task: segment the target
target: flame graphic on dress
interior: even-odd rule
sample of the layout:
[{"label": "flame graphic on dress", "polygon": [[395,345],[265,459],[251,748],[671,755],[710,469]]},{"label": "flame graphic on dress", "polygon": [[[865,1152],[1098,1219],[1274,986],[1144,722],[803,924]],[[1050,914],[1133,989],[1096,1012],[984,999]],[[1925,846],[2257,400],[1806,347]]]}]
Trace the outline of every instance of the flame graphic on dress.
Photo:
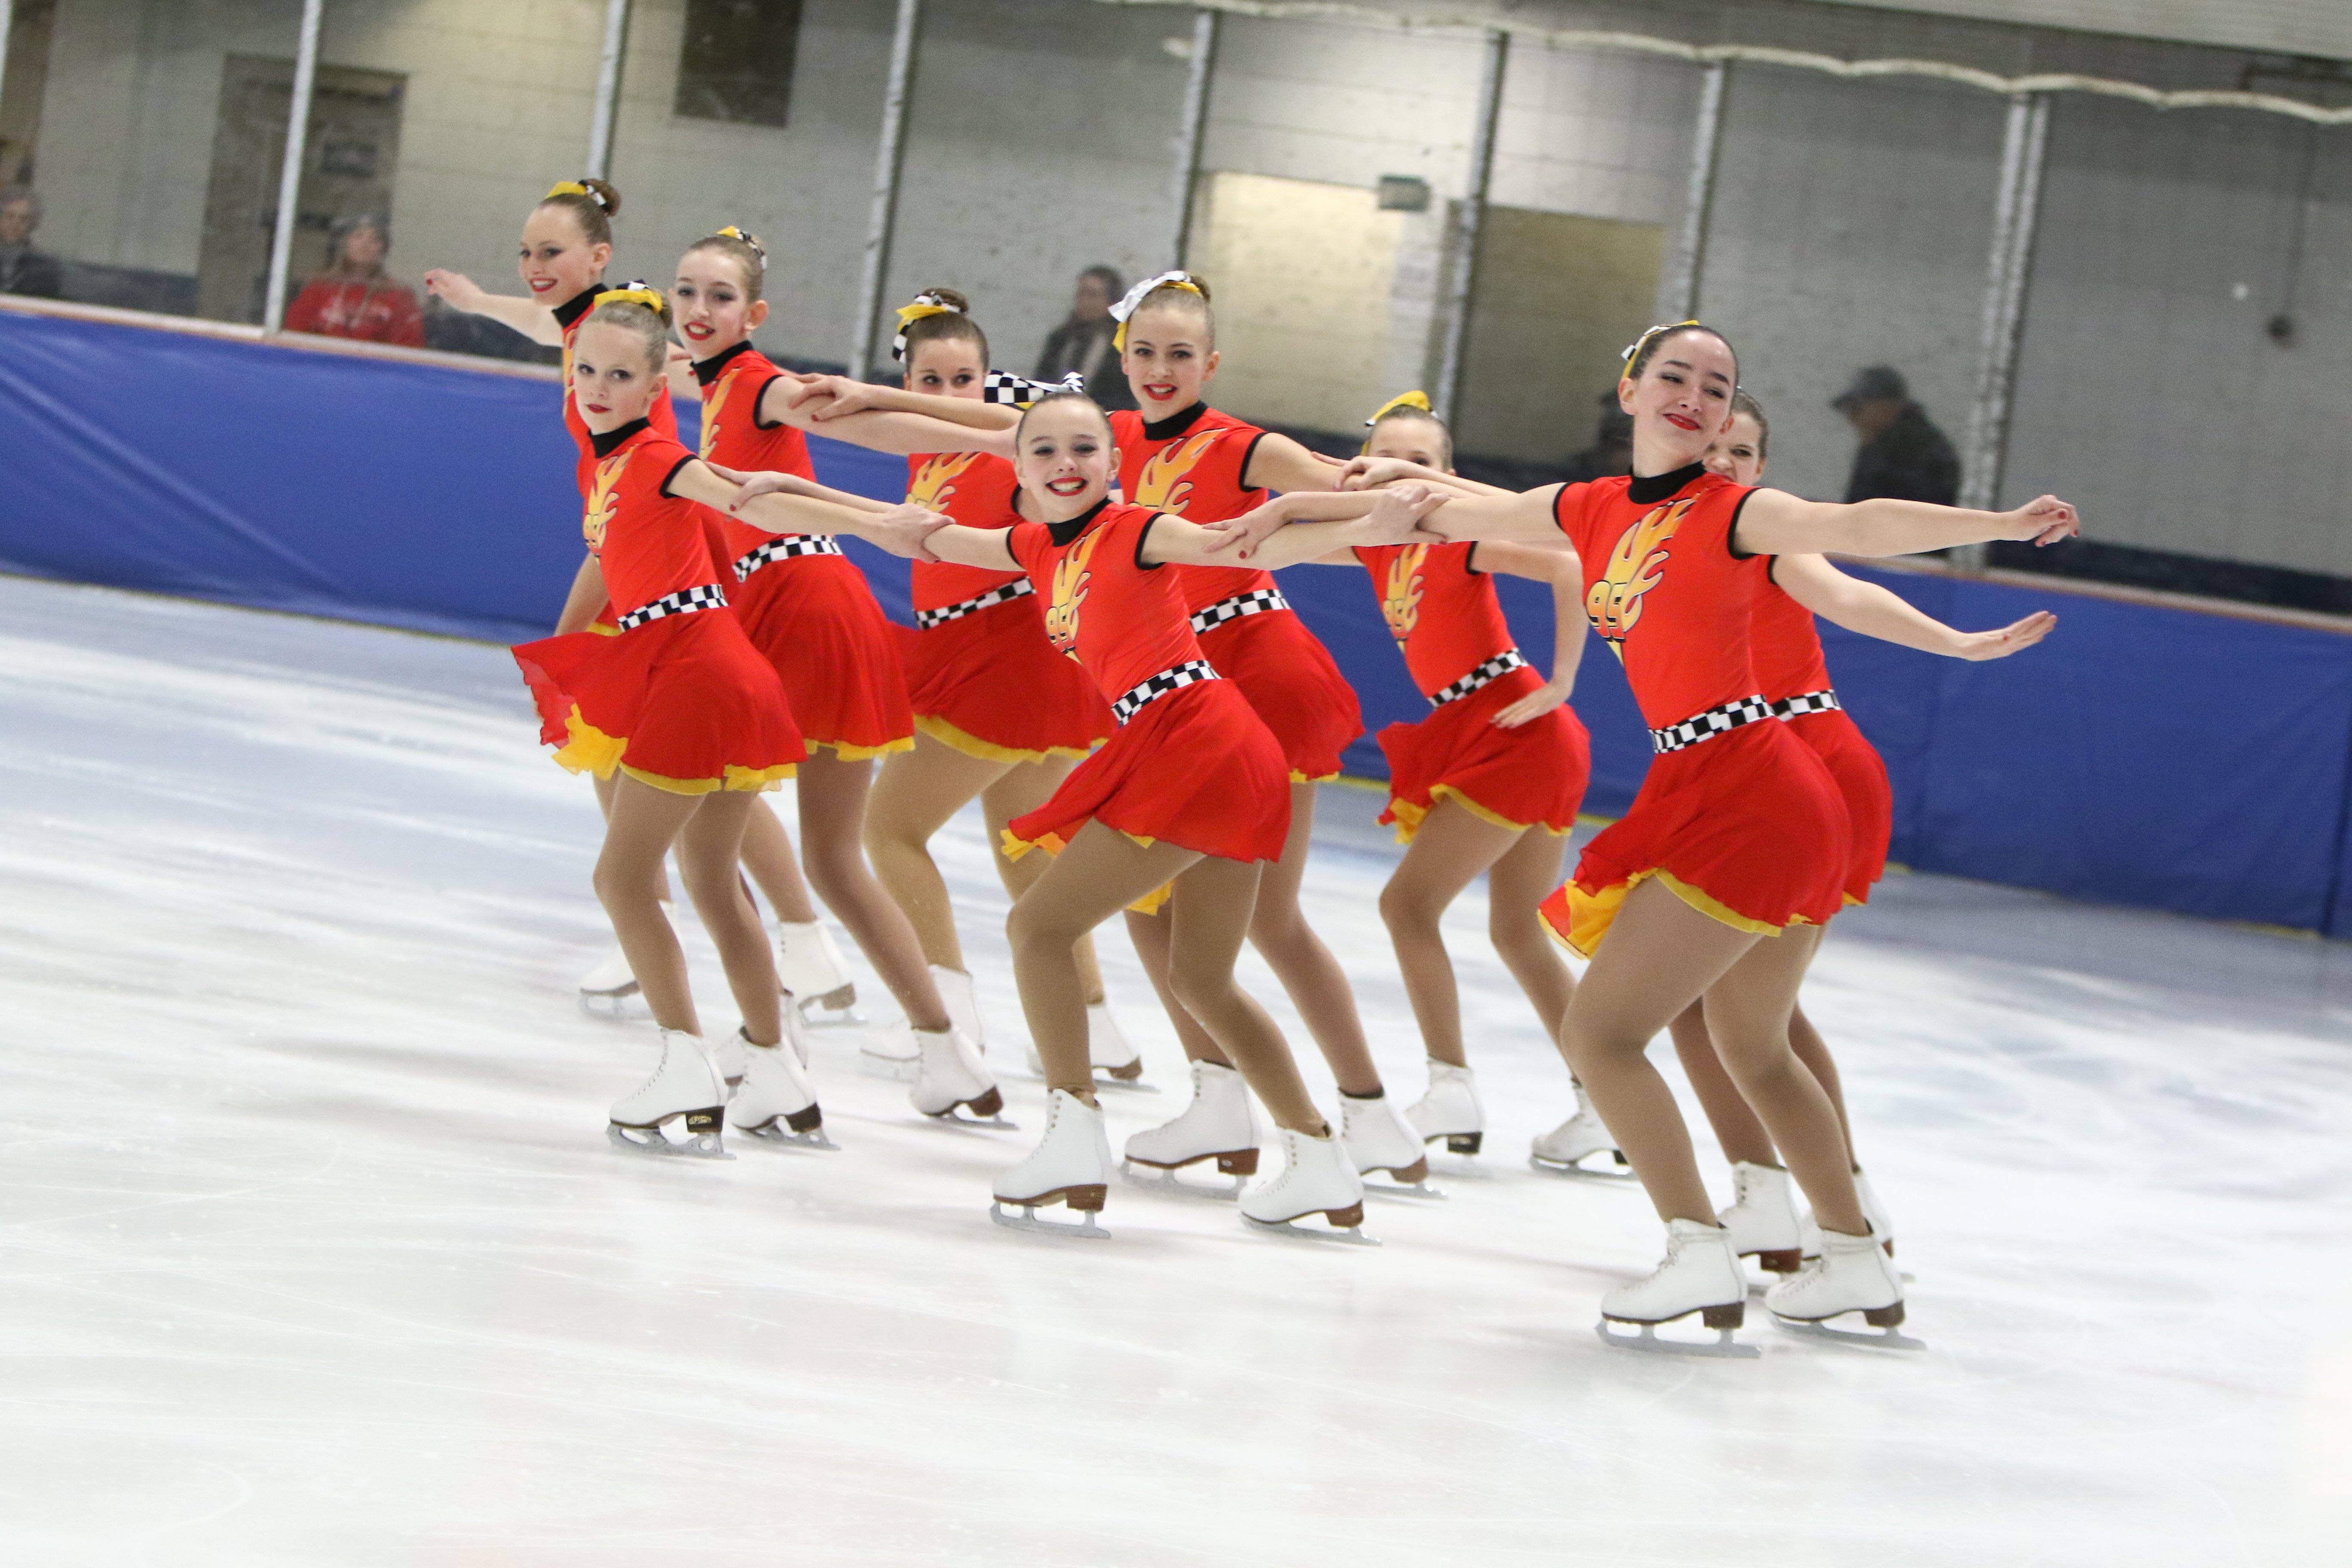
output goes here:
[{"label": "flame graphic on dress", "polygon": [[1129,498],[1130,504],[1182,515],[1195,489],[1188,475],[1224,432],[1219,427],[1190,436],[1160,450],[1146,461],[1139,475],[1134,495]]},{"label": "flame graphic on dress", "polygon": [[1696,498],[1690,498],[1653,510],[1622,534],[1612,552],[1603,576],[1588,589],[1585,607],[1593,627],[1622,661],[1622,644],[1641,617],[1643,596],[1662,582],[1669,553],[1666,546]]},{"label": "flame graphic on dress", "polygon": [[618,484],[634,454],[623,452],[605,458],[596,468],[583,514],[583,533],[591,553],[601,553],[609,525],[619,506]]},{"label": "flame graphic on dress", "polygon": [[735,379],[731,376],[723,375],[713,386],[706,390],[702,404],[701,419],[698,455],[707,461],[710,459],[719,437],[721,416]]},{"label": "flame graphic on dress", "polygon": [[915,474],[906,498],[908,502],[936,511],[946,511],[956,490],[956,481],[977,461],[982,453],[937,454],[928,458]]},{"label": "flame graphic on dress", "polygon": [[1417,625],[1419,608],[1424,595],[1421,575],[1429,547],[1425,544],[1415,544],[1404,547],[1391,562],[1381,604],[1382,613],[1392,638],[1401,644],[1408,640]]},{"label": "flame graphic on dress", "polygon": [[1054,567],[1049,603],[1045,613],[1045,627],[1049,639],[1070,658],[1076,658],[1082,607],[1088,590],[1090,559],[1102,537],[1100,530],[1091,532]]}]

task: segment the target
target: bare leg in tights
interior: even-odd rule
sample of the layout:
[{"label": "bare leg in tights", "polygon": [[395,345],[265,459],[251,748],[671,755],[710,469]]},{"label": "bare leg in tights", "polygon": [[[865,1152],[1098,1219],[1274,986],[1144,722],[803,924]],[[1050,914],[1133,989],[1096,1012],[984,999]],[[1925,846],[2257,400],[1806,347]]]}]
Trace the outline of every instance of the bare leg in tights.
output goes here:
[{"label": "bare leg in tights", "polygon": [[[1695,1004],[1674,1020],[1671,1030],[1677,1056],[1727,1161],[1776,1166],[1780,1163],[1769,1135],[1722,1064],[1707,1029],[1702,1004]],[[1852,1124],[1843,1098],[1840,1076],[1824,1042],[1800,1005],[1790,1017],[1788,1035],[1796,1058],[1812,1073],[1837,1113],[1850,1165],[1860,1168],[1853,1154]],[[1808,966],[1818,949],[1823,928],[1794,928],[1777,940],[1804,943]]]},{"label": "bare leg in tights", "polygon": [[1097,822],[1089,822],[1016,901],[1007,924],[1024,1012],[1051,1087],[1095,1104],[1083,986],[1074,951],[1078,940],[1125,906],[1172,879],[1176,889],[1160,919],[1168,929],[1169,981],[1181,1005],[1234,1065],[1280,1127],[1320,1136],[1329,1130],[1308,1095],[1287,1045],[1270,1016],[1238,986],[1233,970],[1248,934],[1261,875],[1259,865],[1204,857],[1163,842],[1145,847]]},{"label": "bare leg in tights", "polygon": [[1666,1084],[1644,1055],[1654,1037],[1704,994],[1708,1030],[1731,1078],[1759,1118],[1825,1230],[1867,1236],[1835,1107],[1790,1047],[1787,1026],[1811,952],[1801,943],[1738,931],[1683,902],[1667,885],[1652,878],[1628,895],[1576,993],[1564,1026],[1570,1061],[1663,1218],[1716,1224],[1685,1126]]},{"label": "bare leg in tights", "polygon": [[844,760],[825,749],[812,748],[797,776],[801,839],[807,879],[816,894],[846,928],[917,1030],[939,1031],[950,1028],[950,1020],[912,924],[875,878],[862,849],[864,816],[873,766],[871,759]]},{"label": "bare leg in tights", "polygon": [[[1247,935],[1276,976],[1309,1029],[1343,1093],[1360,1098],[1380,1094],[1383,1086],[1369,1049],[1352,991],[1336,957],[1307,924],[1299,900],[1311,836],[1317,785],[1293,783],[1291,826],[1280,860],[1265,868]],[[1235,1067],[1183,1004],[1169,966],[1172,933],[1162,916],[1129,915],[1128,923],[1138,954],[1169,1013],[1189,1058]]]},{"label": "bare leg in tights", "polygon": [[663,1027],[700,1035],[682,949],[661,905],[665,858],[675,844],[686,889],[719,953],[747,1036],[754,1044],[774,1046],[782,1037],[781,1001],[773,958],[756,912],[745,896],[737,867],[744,825],[758,799],[753,794],[721,791],[700,796],[673,794],[624,775],[617,780],[605,841],[594,874],[594,886],[656,1022]]}]

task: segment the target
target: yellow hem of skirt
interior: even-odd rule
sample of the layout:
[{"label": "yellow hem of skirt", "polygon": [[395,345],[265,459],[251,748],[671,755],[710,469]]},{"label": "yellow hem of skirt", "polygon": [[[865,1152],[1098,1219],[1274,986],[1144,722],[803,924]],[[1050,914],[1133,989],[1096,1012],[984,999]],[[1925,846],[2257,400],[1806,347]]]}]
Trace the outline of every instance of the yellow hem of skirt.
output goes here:
[{"label": "yellow hem of skirt", "polygon": [[[1001,830],[1001,851],[1008,861],[1017,860],[1033,850],[1042,849],[1050,855],[1057,855],[1066,845],[1059,835],[1049,833],[1035,840],[1026,840],[1017,837],[1009,827]],[[1164,884],[1127,906],[1129,910],[1147,915],[1156,914],[1172,894],[1173,881]],[[1149,849],[1158,841],[1153,838],[1114,828],[1139,847]]]},{"label": "yellow hem of skirt", "polygon": [[[1758,935],[1777,936],[1786,928],[1740,914],[1700,889],[1659,868],[1640,872],[1624,881],[1591,892],[1571,882],[1567,889],[1570,930],[1563,935],[1547,921],[1544,927],[1564,946],[1582,957],[1591,959],[1632,889],[1654,875],[1690,907],[1736,930]],[[1789,922],[1792,925],[1811,924],[1801,916]]]},{"label": "yellow hem of skirt", "polygon": [[1291,769],[1289,774],[1289,779],[1292,784],[1318,784],[1335,781],[1340,778],[1340,773],[1336,771],[1326,774],[1310,776],[1297,769]]},{"label": "yellow hem of skirt", "polygon": [[1438,800],[1451,799],[1475,816],[1491,825],[1514,833],[1522,833],[1538,825],[1554,837],[1565,837],[1568,830],[1543,824],[1519,823],[1486,807],[1454,785],[1443,783],[1432,788],[1432,805],[1425,807],[1391,795],[1387,811],[1394,819],[1395,842],[1409,846]]},{"label": "yellow hem of skirt", "polygon": [[938,742],[973,759],[1010,764],[1034,763],[1059,757],[1083,761],[1090,752],[1068,747],[1050,747],[1042,752],[1005,747],[977,738],[936,716],[917,715],[915,721],[918,731]]},{"label": "yellow hem of skirt", "polygon": [[834,741],[823,741],[803,736],[804,746],[812,750],[821,748],[833,751],[841,761],[859,761],[913,750],[914,740],[910,735],[888,742],[877,746],[866,746]]},{"label": "yellow hem of skirt", "polygon": [[575,704],[567,719],[567,742],[553,753],[553,761],[572,773],[588,773],[600,779],[611,778],[616,770],[652,786],[674,794],[694,795],[722,791],[751,792],[768,790],[796,775],[795,764],[782,764],[760,770],[728,763],[723,778],[677,780],[628,765],[621,760],[628,744],[626,738],[609,735],[585,721]]}]

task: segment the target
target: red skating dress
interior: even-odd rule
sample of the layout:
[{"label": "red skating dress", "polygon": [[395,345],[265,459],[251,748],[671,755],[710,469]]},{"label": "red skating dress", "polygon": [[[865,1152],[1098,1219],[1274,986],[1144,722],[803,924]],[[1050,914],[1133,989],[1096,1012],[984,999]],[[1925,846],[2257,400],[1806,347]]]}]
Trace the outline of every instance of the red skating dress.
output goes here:
[{"label": "red skating dress", "polygon": [[1211,856],[1243,861],[1278,859],[1289,827],[1288,773],[1279,744],[1233,682],[1212,669],[1187,620],[1184,595],[1172,569],[1144,566],[1138,557],[1158,512],[1107,500],[1078,519],[1053,526],[1024,521],[1013,523],[1007,543],[1045,604],[1043,619],[1051,642],[1079,663],[1120,722],[1111,740],[1076,768],[1046,805],[1008,824],[1004,851],[1013,858],[1034,847],[1058,852],[1091,819],[1144,844],[1165,841]]},{"label": "red skating dress", "polygon": [[[944,744],[975,758],[1004,763],[1034,763],[1050,756],[1083,758],[1117,728],[1108,707],[1081,667],[1060,653],[1046,637],[1040,599],[1026,574],[916,560],[910,576],[917,628],[898,628],[900,648],[917,728]],[[961,526],[1003,529],[1015,521],[1016,479],[1011,463],[987,453],[958,453],[910,457],[908,501],[950,515]]]},{"label": "red skating dress", "polygon": [[[808,745],[830,748],[845,761],[911,749],[914,724],[895,635],[864,576],[830,534],[775,534],[714,510],[725,558],[730,596],[754,646],[777,668]],[[776,471],[814,478],[804,437],[790,425],[761,425],[757,413],[763,390],[782,373],[745,341],[694,366],[704,390],[700,443],[703,458],[738,471]]]},{"label": "red skating dress", "polygon": [[1760,690],[1748,649],[1749,606],[1766,580],[1767,558],[1733,556],[1729,533],[1751,489],[1692,466],[1665,476],[1564,486],[1554,498],[1555,517],[1583,559],[1588,618],[1622,664],[1657,752],[1630,812],[1586,846],[1571,881],[1541,906],[1546,923],[1570,949],[1591,956],[1633,887],[1654,875],[1694,908],[1742,931],[1770,934],[1794,923],[1823,923],[1841,909],[1850,858],[1845,808],[1836,784],[1816,753],[1780,721]]},{"label": "red skating dress", "polygon": [[[612,290],[610,286],[600,281],[551,310],[562,333],[562,419],[579,451],[574,478],[583,496],[590,493],[597,460],[593,436],[583,419],[572,395],[572,374],[573,342],[580,327],[601,295]],[[666,392],[656,395],[647,416],[654,433],[670,440],[679,439],[676,414],[671,398]],[[600,635],[612,636],[616,629],[616,614],[609,598],[587,628]]]},{"label": "red skating dress", "polygon": [[[1570,832],[1590,776],[1590,745],[1585,727],[1565,704],[1516,729],[1495,724],[1496,712],[1545,684],[1517,648],[1490,577],[1475,566],[1476,544],[1414,544],[1359,548],[1354,552],[1370,573],[1387,625],[1433,713],[1418,722],[1389,724],[1377,737],[1391,769],[1390,805],[1380,820],[1394,825],[1399,841],[1409,843],[1437,800],[1450,798],[1486,821],[1515,831],[1539,825],[1557,836]],[[1580,624],[1559,628],[1561,637],[1583,635]]]},{"label": "red skating dress", "polygon": [[1866,903],[1870,889],[1883,877],[1891,834],[1892,794],[1884,761],[1843,710],[1832,687],[1812,615],[1770,580],[1757,594],[1751,622],[1752,655],[1760,689],[1794,732],[1818,753],[1839,787],[1848,813],[1852,858],[1843,896],[1848,903]]},{"label": "red skating dress", "polygon": [[[1290,609],[1269,572],[1252,568],[1177,566],[1188,611],[1205,656],[1219,672],[1235,684],[1281,742],[1294,781],[1318,781],[1338,776],[1343,750],[1364,731],[1356,696],[1322,645]],[[1264,502],[1268,491],[1243,485],[1251,455],[1265,431],[1198,403],[1169,419],[1147,423],[1134,411],[1113,412],[1109,417],[1120,460],[1120,485],[1126,502],[1204,522],[1234,518]]]},{"label": "red skating dress", "polygon": [[677,794],[761,789],[791,775],[805,752],[780,679],[726,608],[719,574],[708,550],[703,507],[667,493],[667,483],[693,455],[642,420],[595,439],[596,462],[586,495],[583,529],[588,549],[599,558],[614,604],[624,608],[612,633],[578,632],[520,645],[512,650],[541,713],[542,742],[560,747],[554,759],[568,769],[609,778],[615,767],[646,783]]}]

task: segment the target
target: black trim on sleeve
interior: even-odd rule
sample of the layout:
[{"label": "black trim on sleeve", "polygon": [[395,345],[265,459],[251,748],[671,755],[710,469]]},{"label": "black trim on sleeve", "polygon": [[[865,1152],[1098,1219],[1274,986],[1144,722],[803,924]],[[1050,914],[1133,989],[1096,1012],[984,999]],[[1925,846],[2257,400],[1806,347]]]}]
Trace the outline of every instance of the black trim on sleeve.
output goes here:
[{"label": "black trim on sleeve", "polygon": [[1181,411],[1159,421],[1146,419],[1141,423],[1145,441],[1155,442],[1168,440],[1183,434],[1210,411],[1204,402],[1196,402]]},{"label": "black trim on sleeve", "polygon": [[688,464],[698,460],[691,451],[683,454],[665,476],[658,489],[658,493],[665,497],[673,499],[669,487],[676,477]]},{"label": "black trim on sleeve", "polygon": [[1551,506],[1551,513],[1556,529],[1573,542],[1572,531],[1563,513],[1563,505],[1570,492],[1581,488],[1578,483],[1562,483],[1557,488]]},{"label": "black trim on sleeve", "polygon": [[1270,432],[1260,430],[1252,437],[1243,452],[1235,474],[1238,486],[1244,489],[1271,488],[1264,485],[1252,486],[1248,479],[1249,469],[1257,446],[1266,438]]},{"label": "black trim on sleeve", "polygon": [[747,337],[711,357],[692,362],[693,372],[698,384],[706,388],[715,384],[733,359],[753,349],[751,342]]},{"label": "black trim on sleeve", "polygon": [[778,371],[761,380],[751,395],[752,400],[753,421],[755,427],[764,431],[780,427],[789,422],[782,420],[770,421],[761,415],[761,410],[766,390],[777,381],[783,379],[783,372]]},{"label": "black trim on sleeve", "polygon": [[1779,586],[1777,576],[1777,568],[1781,557],[1778,555],[1767,556],[1766,574],[1769,581],[1772,582],[1775,586]]},{"label": "black trim on sleeve", "polygon": [[597,297],[605,290],[606,285],[600,282],[593,285],[562,304],[552,308],[552,313],[560,327],[568,333],[591,310]]},{"label": "black trim on sleeve", "polygon": [[1110,503],[1107,496],[1077,517],[1064,521],[1045,524],[1055,547],[1066,546],[1081,536]]},{"label": "black trim on sleeve", "polygon": [[[1726,531],[1725,541],[1727,552],[1734,560],[1742,562],[1758,558],[1757,552],[1743,552],[1737,547],[1735,541],[1738,524],[1746,506],[1759,487],[1751,487],[1739,498]],[[1778,558],[1767,556],[1768,561]],[[1767,572],[1769,576],[1770,568],[1768,564]]]},{"label": "black trim on sleeve", "polygon": [[591,434],[592,448],[597,458],[602,458],[609,456],[634,437],[650,427],[650,417],[642,417],[607,432]]},{"label": "black trim on sleeve", "polygon": [[1482,541],[1471,541],[1464,557],[1465,570],[1471,574],[1487,574],[1476,563],[1476,552]]},{"label": "black trim on sleeve", "polygon": [[1154,511],[1139,531],[1133,552],[1133,563],[1138,571],[1150,571],[1159,569],[1166,563],[1146,563],[1142,558],[1143,550],[1152,529],[1165,514]]},{"label": "black trim on sleeve", "polygon": [[1631,478],[1627,493],[1628,500],[1638,505],[1653,505],[1670,499],[1685,488],[1708,472],[1703,462],[1695,462],[1681,468],[1662,475]]}]

